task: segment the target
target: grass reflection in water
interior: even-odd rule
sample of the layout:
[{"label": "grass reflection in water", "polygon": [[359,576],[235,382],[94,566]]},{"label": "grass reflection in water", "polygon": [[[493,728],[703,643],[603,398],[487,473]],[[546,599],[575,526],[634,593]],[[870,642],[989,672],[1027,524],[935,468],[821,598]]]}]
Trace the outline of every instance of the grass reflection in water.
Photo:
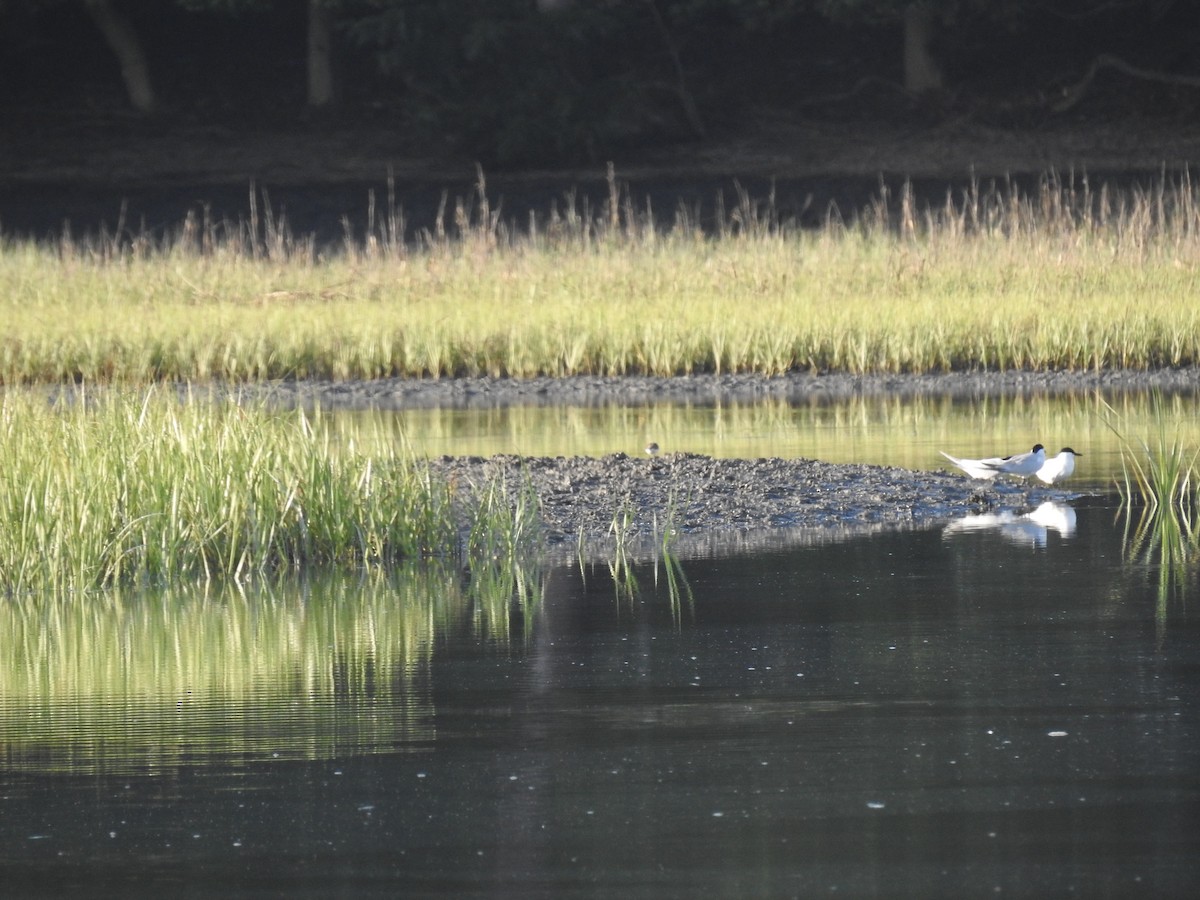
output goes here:
[{"label": "grass reflection in water", "polygon": [[[1160,628],[1164,627],[1172,597],[1185,602],[1188,590],[1200,571],[1200,524],[1196,517],[1200,502],[1200,475],[1196,467],[1200,445],[1193,437],[1184,435],[1180,419],[1159,394],[1154,394],[1151,405],[1155,421],[1152,437],[1128,438],[1126,421],[1115,415],[1107,423],[1121,442],[1122,475],[1117,481],[1124,521],[1124,553],[1130,565],[1157,571],[1156,619]],[[1141,510],[1134,525],[1134,509]]]},{"label": "grass reflection in water", "polygon": [[14,598],[0,605],[0,748],[11,766],[42,771],[146,771],[202,762],[206,758],[328,758],[348,752],[370,752],[434,738],[428,670],[437,640],[453,629],[473,629],[485,640],[508,642],[515,622],[530,619],[541,599],[540,578],[530,578],[515,602],[510,580],[501,577],[465,579],[454,569],[435,564],[406,567],[393,573],[283,580],[250,588],[229,583],[187,584],[156,591]]}]

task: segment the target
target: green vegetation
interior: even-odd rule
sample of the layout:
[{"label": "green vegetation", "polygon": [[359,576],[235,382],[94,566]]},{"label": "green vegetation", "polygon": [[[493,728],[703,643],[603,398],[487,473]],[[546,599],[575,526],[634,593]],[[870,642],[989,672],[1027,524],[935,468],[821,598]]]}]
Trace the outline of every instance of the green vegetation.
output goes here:
[{"label": "green vegetation", "polygon": [[1196,465],[1200,450],[1190,448],[1176,435],[1168,442],[1164,428],[1153,445],[1144,440],[1138,440],[1138,448],[1124,438],[1121,453],[1122,473],[1116,484],[1123,506],[1129,509],[1141,504],[1149,515],[1177,516],[1183,524],[1182,532],[1191,537],[1194,530],[1192,524],[1200,498],[1200,474],[1197,470]]},{"label": "green vegetation", "polygon": [[1122,450],[1122,477],[1117,484],[1123,503],[1130,506],[1139,501],[1152,511],[1169,510],[1177,512],[1190,522],[1195,509],[1200,481],[1197,476],[1196,461],[1200,451],[1187,448],[1176,436],[1167,442],[1164,434],[1160,434],[1158,442],[1153,446],[1143,440],[1139,450],[1127,444]]},{"label": "green vegetation", "polygon": [[[1139,568],[1157,571],[1156,592],[1157,596],[1156,619],[1160,627],[1165,625],[1170,599],[1174,596],[1185,599],[1189,587],[1194,581],[1200,556],[1200,522],[1196,519],[1200,504],[1200,472],[1196,471],[1200,450],[1181,437],[1179,425],[1169,428],[1168,422],[1178,423],[1179,418],[1159,394],[1152,401],[1158,433],[1151,439],[1127,440],[1125,426],[1115,423],[1111,415],[1107,420],[1108,426],[1121,440],[1122,475],[1117,481],[1125,522],[1124,542],[1126,558]],[[1138,506],[1141,512],[1134,524],[1134,511]]]},{"label": "green vegetation", "polygon": [[1168,405],[1161,393],[1156,392],[1150,397],[1157,434],[1149,440],[1140,437],[1135,441],[1126,437],[1129,432],[1128,426],[1119,421],[1116,411],[1109,404],[1103,403],[1106,425],[1121,441],[1122,477],[1116,481],[1123,505],[1131,507],[1139,502],[1151,511],[1170,511],[1180,514],[1190,523],[1197,506],[1197,495],[1200,490],[1200,475],[1196,468],[1200,449],[1192,449],[1183,437],[1178,411]]},{"label": "green vegetation", "polygon": [[[358,567],[432,556],[457,557],[460,547],[451,487],[437,481],[403,450],[402,438],[393,434],[343,440],[302,413],[278,414],[226,404],[191,403],[153,391],[143,397],[120,393],[49,404],[29,394],[8,393],[0,403],[0,560],[0,592],[71,591],[118,584],[156,584],[192,578],[254,579],[278,570],[319,566]],[[465,560],[479,578],[532,562],[530,533],[537,509],[490,502],[463,510],[471,532]]]},{"label": "green vegetation", "polygon": [[[472,519],[467,538],[467,555],[473,592],[485,601],[479,604],[478,613],[490,633],[506,632],[510,622],[509,605],[514,601],[526,609],[535,606],[541,595],[543,582],[540,564],[544,541],[538,497],[529,483],[523,484],[512,501],[502,478],[477,488],[472,497]],[[526,628],[533,624],[527,615],[522,621]]]},{"label": "green vegetation", "polygon": [[0,248],[0,380],[5,384],[329,377],[607,374],[839,370],[865,372],[1178,366],[1200,364],[1200,204],[1189,181],[1121,196],[1047,180],[1038,196],[976,190],[937,210],[917,211],[910,196],[882,197],[876,207],[849,226],[832,217],[824,228],[807,233],[778,221],[769,207],[743,198],[707,238],[684,213],[664,232],[616,190],[598,218],[569,209],[518,234],[501,226],[484,193],[415,246],[402,242],[398,213],[391,209],[367,240],[323,254],[268,216],[243,228],[189,222],[171,239],[66,240],[55,246],[11,243]]}]

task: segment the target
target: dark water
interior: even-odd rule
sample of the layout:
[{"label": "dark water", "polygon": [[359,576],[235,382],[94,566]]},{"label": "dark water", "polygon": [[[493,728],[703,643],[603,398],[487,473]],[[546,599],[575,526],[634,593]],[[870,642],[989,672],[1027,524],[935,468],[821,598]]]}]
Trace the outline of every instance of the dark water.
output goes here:
[{"label": "dark water", "polygon": [[[383,604],[354,624],[416,644],[357,680],[343,674],[331,687],[237,691],[219,679],[207,689],[206,711],[172,733],[171,718],[194,715],[175,702],[161,704],[161,724],[131,689],[94,718],[20,706],[34,700],[0,696],[8,735],[0,743],[0,873],[3,896],[368,896],[659,897],[663,896],[1192,897],[1200,875],[1200,641],[1195,570],[1159,589],[1159,569],[1129,557],[1110,507],[1083,501],[1072,526],[888,533],[681,562],[687,585],[671,596],[661,567],[641,566],[616,586],[606,565],[552,569],[542,601],[502,636],[481,626],[479,609],[457,617],[434,605],[422,621],[388,625]],[[320,655],[345,640],[335,615],[301,655]],[[260,644],[276,639],[266,604],[246,602]],[[117,629],[131,635],[154,612],[139,607]],[[144,743],[113,725],[133,720],[158,738]],[[294,608],[318,619],[323,593],[315,591]],[[168,740],[178,743],[169,757],[147,748]],[[37,720],[45,731],[23,736],[21,722]],[[302,630],[291,617],[279,633]],[[188,613],[202,632],[204,612]]]}]

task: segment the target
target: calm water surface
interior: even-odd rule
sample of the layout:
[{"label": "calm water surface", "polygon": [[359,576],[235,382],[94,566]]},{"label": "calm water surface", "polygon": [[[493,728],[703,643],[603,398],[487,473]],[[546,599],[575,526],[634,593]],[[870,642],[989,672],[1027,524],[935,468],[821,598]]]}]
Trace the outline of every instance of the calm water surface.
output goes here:
[{"label": "calm water surface", "polygon": [[755,404],[562,407],[517,407],[482,410],[443,409],[336,415],[331,424],[357,437],[382,430],[390,442],[398,433],[418,454],[490,455],[500,453],[546,456],[568,455],[640,454],[651,440],[665,452],[686,451],[721,457],[806,457],[835,462],[858,462],[921,469],[947,468],[939,450],[966,457],[986,457],[1027,450],[1035,443],[1043,443],[1052,454],[1067,445],[1083,453],[1074,485],[1111,486],[1112,474],[1120,472],[1121,441],[1158,443],[1165,422],[1167,443],[1177,438],[1190,446],[1200,446],[1200,392],[1173,394],[1157,401],[1147,392],[1112,392],[1025,397],[995,397],[982,399],[861,397],[834,404],[818,399],[804,405],[771,400]]},{"label": "calm water surface", "polygon": [[1157,555],[1137,555],[1108,498],[1083,498],[1055,515],[869,535],[795,534],[748,551],[682,560],[674,593],[661,565],[642,564],[615,580],[607,564],[549,568],[538,597],[513,605],[474,594],[455,571],[398,572],[378,577],[97,598],[7,600],[0,608],[0,877],[3,896],[509,896],[1192,897],[1200,880],[1200,580],[1185,566],[1161,581]]}]

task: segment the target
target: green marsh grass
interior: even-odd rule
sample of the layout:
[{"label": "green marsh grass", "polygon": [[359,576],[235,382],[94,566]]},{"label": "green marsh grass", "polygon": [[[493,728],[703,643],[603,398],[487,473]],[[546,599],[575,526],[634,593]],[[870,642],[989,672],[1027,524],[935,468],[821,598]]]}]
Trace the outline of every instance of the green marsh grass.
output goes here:
[{"label": "green marsh grass", "polygon": [[669,544],[664,544],[661,555],[655,562],[654,574],[656,588],[659,583],[659,562],[662,567],[662,579],[665,584],[673,621],[678,628],[682,624],[685,605],[689,613],[694,611],[694,595],[681,561],[672,551]]},{"label": "green marsh grass", "polygon": [[532,612],[537,608],[544,582],[541,560],[544,543],[544,532],[539,513],[539,502],[530,482],[525,480],[511,501],[505,481],[501,479],[475,488],[468,496],[473,509],[467,540],[467,559],[471,582],[477,594],[489,601],[477,605],[477,613],[488,632],[497,635],[502,629],[508,638],[514,604],[524,612],[520,620],[525,635],[532,626]]},{"label": "green marsh grass", "polygon": [[673,620],[678,627],[682,622],[685,601],[689,612],[694,611],[694,594],[684,571],[682,563],[674,552],[674,546],[679,534],[677,526],[677,516],[680,503],[679,497],[673,492],[669,499],[665,520],[660,527],[655,521],[655,529],[659,536],[658,550],[654,562],[654,577],[656,589],[659,583],[659,564],[661,563]]},{"label": "green marsh grass", "polygon": [[578,537],[577,560],[581,577],[587,581],[589,567],[602,558],[612,583],[617,606],[651,598],[638,574],[637,567],[648,562],[652,565],[653,595],[657,596],[661,587],[665,588],[673,620],[678,625],[682,620],[684,603],[690,611],[694,605],[694,597],[680,560],[673,550],[680,533],[676,521],[679,505],[678,497],[673,492],[661,522],[655,517],[651,535],[639,537],[634,526],[634,511],[628,498],[614,510],[606,537],[602,543],[606,556],[587,546],[583,534]]},{"label": "green marsh grass", "polygon": [[1151,394],[1152,417],[1155,424],[1154,433],[1150,438],[1127,438],[1128,428],[1120,422],[1117,412],[1108,403],[1103,403],[1106,425],[1121,441],[1122,476],[1116,481],[1123,505],[1132,506],[1139,503],[1151,510],[1169,509],[1178,513],[1190,522],[1196,510],[1197,493],[1200,489],[1200,475],[1196,468],[1200,453],[1200,445],[1191,446],[1181,436],[1177,416],[1169,409],[1161,392]]},{"label": "green marsh grass", "polygon": [[190,222],[163,239],[118,236],[44,244],[9,242],[0,247],[0,380],[5,384],[72,381],[249,380],[290,377],[369,378],[384,376],[535,375],[792,371],[909,372],[975,369],[1154,367],[1200,364],[1200,202],[1186,174],[1145,191],[1092,190],[1085,180],[1046,178],[1037,192],[973,187],[937,208],[917,209],[908,191],[893,199],[884,192],[873,208],[846,221],[832,213],[823,228],[802,231],[744,197],[705,235],[685,210],[665,227],[616,191],[596,214],[568,207],[519,231],[502,223],[483,191],[430,233],[403,238],[400,218],[391,212],[366,235],[324,252],[273,220],[250,228]]},{"label": "green marsh grass", "polygon": [[[1164,626],[1172,596],[1184,600],[1200,569],[1200,473],[1197,469],[1200,448],[1181,439],[1176,418],[1166,406],[1161,394],[1153,396],[1153,407],[1157,423],[1156,432],[1151,438],[1129,439],[1110,406],[1107,424],[1121,440],[1122,475],[1116,480],[1124,519],[1124,543],[1126,559],[1137,567],[1157,570],[1157,595],[1156,618],[1160,627]],[[1139,510],[1135,524],[1135,509]]]},{"label": "green marsh grass", "polygon": [[607,533],[612,541],[612,552],[608,565],[617,598],[632,602],[639,595],[639,584],[634,567],[634,560],[630,550],[634,534],[633,529],[634,511],[628,499],[614,513]]},{"label": "green marsh grass", "polygon": [[[125,584],[155,584],[189,578],[251,579],[282,570],[329,566],[354,568],[433,556],[457,557],[461,549],[450,486],[435,480],[390,431],[341,439],[303,412],[275,413],[218,402],[187,402],[159,390],[140,395],[120,391],[52,404],[31,394],[10,392],[0,398],[0,562],[0,592],[75,591]],[[501,552],[526,552],[537,509],[486,508],[468,523],[474,534],[487,534]]]}]

